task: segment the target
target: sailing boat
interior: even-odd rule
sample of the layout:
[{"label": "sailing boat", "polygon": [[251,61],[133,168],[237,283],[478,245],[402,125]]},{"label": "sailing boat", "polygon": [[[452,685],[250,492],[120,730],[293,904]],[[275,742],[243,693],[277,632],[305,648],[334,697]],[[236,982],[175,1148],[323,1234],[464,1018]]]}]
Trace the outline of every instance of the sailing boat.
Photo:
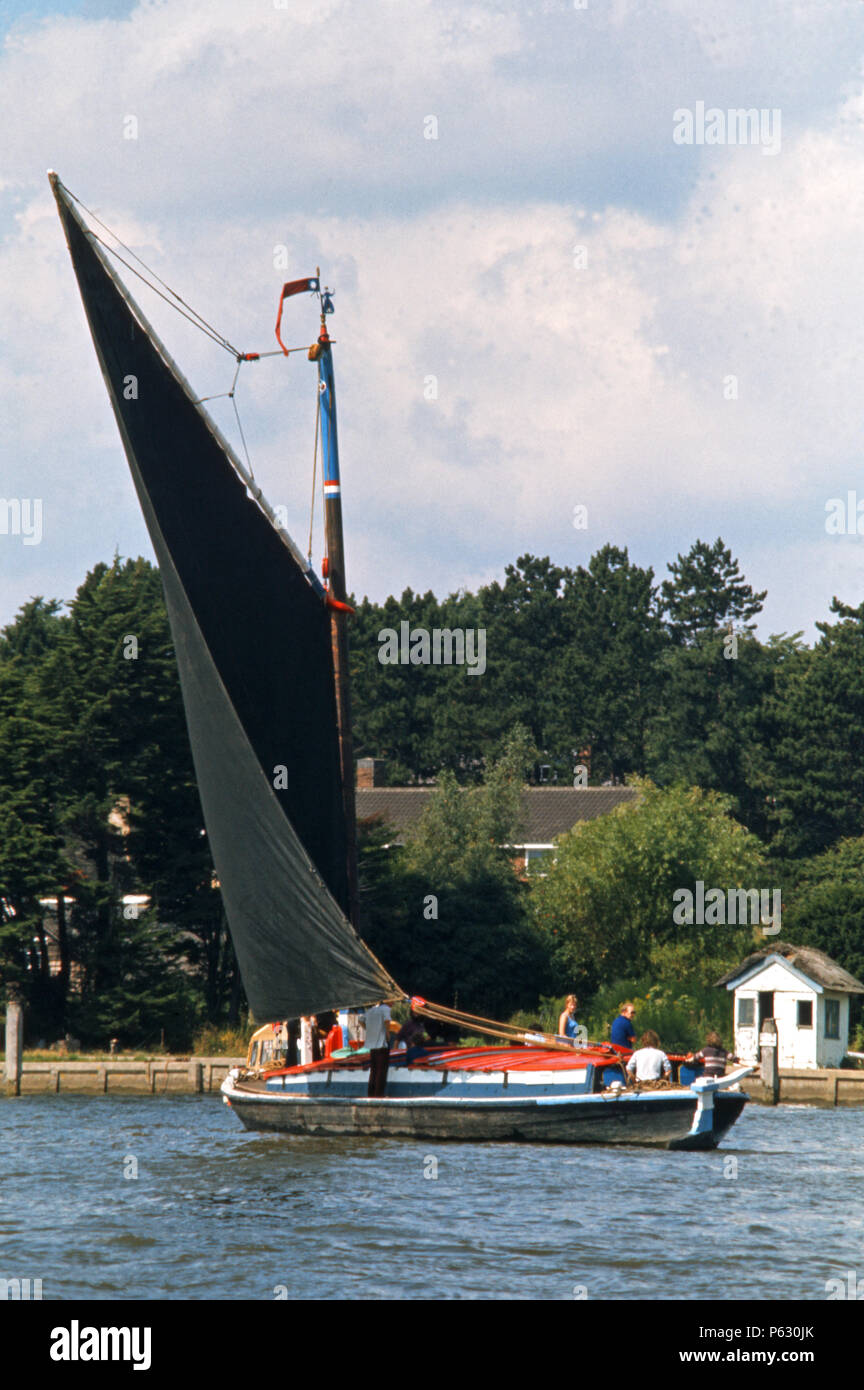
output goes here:
[{"label": "sailing boat", "polygon": [[[235,1070],[222,1087],[225,1100],[247,1128],[301,1134],[370,1134],[445,1139],[659,1144],[679,1148],[713,1148],[739,1116],[747,1098],[738,1084],[749,1069],[667,1090],[628,1089],[619,1051],[605,1044],[574,1047],[560,1039],[470,1019],[471,1029],[505,1041],[480,1047],[426,1048],[392,1056],[386,1096],[368,1097],[369,1056],[360,1051],[301,1066],[282,1066],[273,1048],[283,1020],[408,997],[358,936],[354,782],[348,679],[348,605],[343,556],[335,383],[327,321],[334,304],[316,275],[287,283],[281,293],[276,331],[279,342],[283,304],[301,292],[318,296],[321,330],[306,355],[317,367],[323,457],[327,562],[323,585],[148,323],[108,258],[119,255],[88,224],[78,201],[52,171],[50,178],[97,355],[159,566],[178,665],[194,765],[209,842],[250,1009],[263,1028],[254,1036],[245,1068]],[[439,1018],[458,1015],[413,998],[414,1009]],[[265,354],[238,353],[222,338],[239,363]]]}]

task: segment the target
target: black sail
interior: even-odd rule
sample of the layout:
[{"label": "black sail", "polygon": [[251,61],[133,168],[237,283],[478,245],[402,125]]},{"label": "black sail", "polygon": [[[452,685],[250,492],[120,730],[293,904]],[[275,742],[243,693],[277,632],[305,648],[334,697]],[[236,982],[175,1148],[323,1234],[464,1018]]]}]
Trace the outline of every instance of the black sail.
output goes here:
[{"label": "black sail", "polygon": [[208,836],[249,1003],[257,1020],[281,1019],[402,994],[347,921],[347,870],[329,614],[322,591],[291,544],[250,495],[221,437],[89,233],[57,177],[52,182],[92,336],[160,570],[176,654],[196,774]]}]

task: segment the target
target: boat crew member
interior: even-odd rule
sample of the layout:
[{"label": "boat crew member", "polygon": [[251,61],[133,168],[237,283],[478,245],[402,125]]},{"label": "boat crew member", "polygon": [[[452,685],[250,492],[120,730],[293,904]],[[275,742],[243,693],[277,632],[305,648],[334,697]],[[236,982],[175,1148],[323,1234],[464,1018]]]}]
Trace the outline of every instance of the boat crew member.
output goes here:
[{"label": "boat crew member", "polygon": [[300,1066],[310,1065],[313,1060],[313,1025],[311,1017],[301,1015],[300,1024]]},{"label": "boat crew member", "polygon": [[635,1030],[633,1026],[633,1020],[635,1013],[635,1006],[629,1002],[625,1002],[620,1005],[619,1015],[613,1022],[610,1035],[611,1042],[618,1046],[632,1049],[635,1039]]},{"label": "boat crew member", "polygon": [[671,1075],[671,1064],[666,1054],[659,1049],[659,1036],[652,1030],[646,1030],[641,1037],[639,1049],[632,1054],[626,1063],[628,1075],[635,1075],[637,1082],[654,1081],[661,1079],[661,1074],[668,1079]]},{"label": "boat crew member", "polygon": [[384,1096],[389,1062],[389,1025],[391,1014],[390,1007],[382,1000],[375,1005],[366,1009],[365,1020],[365,1045],[369,1052],[370,1062],[370,1073],[367,1093],[368,1097],[380,1098]]},{"label": "boat crew member", "polygon": [[396,1048],[404,1047],[406,1054],[405,1058],[406,1062],[412,1061],[416,1056],[420,1055],[427,1040],[423,1023],[412,1010],[409,1018],[400,1028],[396,1038]]},{"label": "boat crew member", "polygon": [[703,1063],[703,1075],[712,1078],[724,1077],[728,1060],[735,1061],[722,1045],[722,1040],[716,1032],[709,1032],[706,1037],[706,1041],[701,1051],[686,1060]]},{"label": "boat crew member", "polygon": [[337,1016],[335,1021],[328,1032],[325,1041],[325,1059],[329,1059],[334,1051],[341,1050],[345,1045],[343,1038],[343,1032]]},{"label": "boat crew member", "polygon": [[576,1041],[579,1035],[579,1026],[576,1019],[576,1012],[578,1001],[574,993],[567,996],[564,1010],[560,1015],[557,1028],[558,1035]]}]

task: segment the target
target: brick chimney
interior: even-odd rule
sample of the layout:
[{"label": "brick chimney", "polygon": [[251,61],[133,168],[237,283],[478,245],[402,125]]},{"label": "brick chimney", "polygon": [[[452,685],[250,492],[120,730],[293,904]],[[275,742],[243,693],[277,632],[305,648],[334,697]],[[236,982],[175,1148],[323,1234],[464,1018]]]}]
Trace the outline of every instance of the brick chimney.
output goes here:
[{"label": "brick chimney", "polygon": [[385,786],[386,760],[378,758],[362,758],[357,760],[357,774],[356,785],[358,789],[369,789]]}]

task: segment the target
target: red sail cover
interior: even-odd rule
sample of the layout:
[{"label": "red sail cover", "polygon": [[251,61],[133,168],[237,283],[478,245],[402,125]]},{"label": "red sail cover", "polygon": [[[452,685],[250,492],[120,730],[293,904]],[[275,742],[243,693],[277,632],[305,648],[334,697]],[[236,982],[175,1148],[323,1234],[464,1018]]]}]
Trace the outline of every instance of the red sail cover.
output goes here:
[{"label": "red sail cover", "polygon": [[291,546],[249,494],[215,428],[90,235],[60,182],[52,180],[88,322],[160,569],[175,648],[204,819],[248,999],[256,1020],[283,1019],[402,993],[346,920],[347,872],[329,616],[323,596]]}]

